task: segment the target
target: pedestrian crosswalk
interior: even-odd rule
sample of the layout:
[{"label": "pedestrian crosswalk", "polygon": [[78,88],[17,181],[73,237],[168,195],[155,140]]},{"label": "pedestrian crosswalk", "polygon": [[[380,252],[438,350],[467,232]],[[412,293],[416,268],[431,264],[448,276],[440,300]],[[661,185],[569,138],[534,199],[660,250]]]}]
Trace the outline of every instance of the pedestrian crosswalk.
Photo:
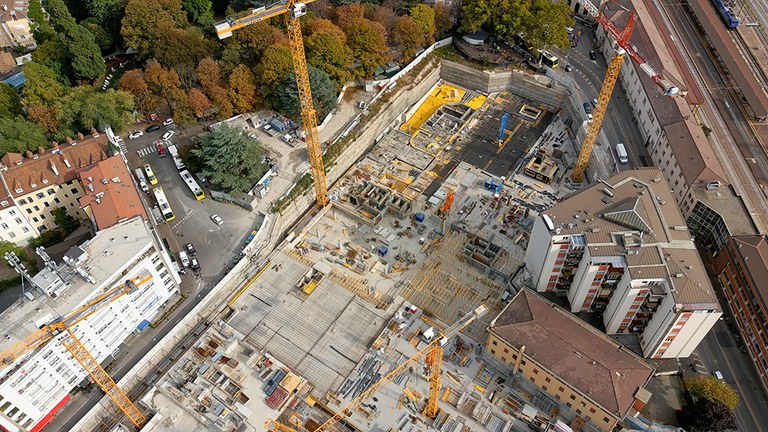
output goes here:
[{"label": "pedestrian crosswalk", "polygon": [[157,146],[154,142],[146,147],[143,148],[137,151],[137,153],[140,157],[144,157],[151,153],[156,152],[157,150]]}]

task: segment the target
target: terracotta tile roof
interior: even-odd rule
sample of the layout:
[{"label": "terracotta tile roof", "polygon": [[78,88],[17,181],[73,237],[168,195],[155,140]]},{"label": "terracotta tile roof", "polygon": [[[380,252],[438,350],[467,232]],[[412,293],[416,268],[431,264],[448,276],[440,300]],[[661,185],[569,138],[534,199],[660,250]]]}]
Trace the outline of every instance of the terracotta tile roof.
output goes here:
[{"label": "terracotta tile roof", "polygon": [[621,418],[629,412],[638,389],[643,388],[652,375],[654,370],[651,366],[609,337],[593,328],[567,311],[544,299],[530,290],[522,289],[491,324],[490,332],[517,349],[525,345],[525,355],[610,412]]},{"label": "terracotta tile roof", "polygon": [[12,70],[17,66],[14,58],[12,54],[4,51],[0,51],[0,74],[4,74]]},{"label": "terracotta tile roof", "polygon": [[131,176],[122,158],[118,155],[109,158],[89,168],[80,171],[79,176],[85,190],[86,195],[80,199],[80,206],[84,208],[89,206],[98,231],[111,227],[121,221],[140,215],[146,220],[147,216]]},{"label": "terracotta tile roof", "polygon": [[11,21],[11,20],[27,18],[28,14],[29,0],[0,0],[0,21]]},{"label": "terracotta tile roof", "polygon": [[[108,143],[105,135],[99,135],[98,137],[86,136],[67,145],[62,146],[54,145],[52,149],[42,154],[37,153],[31,154],[32,158],[25,158],[16,153],[7,153],[0,160],[7,168],[2,174],[14,197],[20,197],[34,191],[70,181],[77,178],[77,171],[97,162],[107,159]],[[48,180],[47,185],[43,180]]]}]

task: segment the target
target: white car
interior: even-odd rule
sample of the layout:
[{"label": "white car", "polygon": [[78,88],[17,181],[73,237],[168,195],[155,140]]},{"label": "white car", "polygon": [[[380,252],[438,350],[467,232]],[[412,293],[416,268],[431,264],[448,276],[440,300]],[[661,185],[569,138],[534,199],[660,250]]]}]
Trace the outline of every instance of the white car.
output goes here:
[{"label": "white car", "polygon": [[167,141],[171,139],[175,134],[177,132],[172,131],[168,131],[162,135],[162,140]]},{"label": "white car", "polygon": [[174,120],[171,118],[169,118],[163,121],[163,126],[167,126],[174,125]]},{"label": "white car", "polygon": [[185,267],[189,267],[190,263],[189,257],[185,251],[180,251],[179,253],[179,257],[180,261],[184,268]]},{"label": "white car", "polygon": [[143,136],[144,132],[142,131],[132,131],[128,136],[129,139],[134,139]]},{"label": "white car", "polygon": [[218,225],[222,225],[224,222],[222,218],[216,214],[214,214],[210,217],[212,221]]}]

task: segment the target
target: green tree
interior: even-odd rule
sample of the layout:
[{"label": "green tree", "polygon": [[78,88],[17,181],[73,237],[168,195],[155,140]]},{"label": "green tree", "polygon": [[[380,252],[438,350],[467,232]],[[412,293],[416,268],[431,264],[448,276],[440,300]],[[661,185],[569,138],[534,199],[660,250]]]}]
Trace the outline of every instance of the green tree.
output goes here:
[{"label": "green tree", "polygon": [[438,38],[447,37],[454,25],[453,19],[450,12],[449,8],[444,5],[440,4],[434,4],[433,8],[435,12],[435,32]]},{"label": "green tree", "polygon": [[185,29],[188,25],[186,14],[182,9],[180,0],[129,0],[127,4],[122,22],[121,34],[126,44],[145,56],[149,56],[154,53],[159,41],[163,40],[165,35],[176,29]]},{"label": "green tree", "polygon": [[[113,42],[117,41],[120,36],[120,23],[125,11],[127,0],[85,0],[90,16],[94,18],[97,23],[108,33],[110,38]],[[97,38],[97,42],[101,43],[98,36],[94,31],[94,34]]]},{"label": "green tree", "polygon": [[190,152],[203,164],[202,174],[214,188],[219,188],[226,192],[243,193],[251,189],[269,168],[263,162],[263,150],[258,141],[249,137],[241,130],[225,124],[202,136],[201,147]]},{"label": "green tree", "polygon": [[423,46],[425,42],[425,37],[419,26],[414,19],[407,15],[403,15],[396,18],[393,30],[393,37],[396,44],[402,51],[402,56],[405,61],[410,61],[414,56],[417,50]]},{"label": "green tree", "polygon": [[[336,83],[332,81],[324,71],[313,66],[309,65],[308,70],[313,102],[318,122],[321,122],[332,110],[336,108],[337,100]],[[301,119],[301,107],[298,97],[298,93],[295,74],[291,74],[285,77],[279,88],[280,106],[281,111],[287,116],[295,120]]]},{"label": "green tree", "polygon": [[32,59],[36,62],[45,66],[55,73],[58,81],[67,86],[71,85],[70,77],[73,76],[73,72],[66,48],[59,38],[55,37],[47,40],[38,46],[32,53]]},{"label": "green tree", "polygon": [[0,118],[11,118],[22,114],[22,109],[21,100],[15,89],[11,86],[4,83],[0,83]]},{"label": "green tree", "polygon": [[52,106],[67,93],[67,89],[58,79],[57,74],[45,66],[32,61],[24,65],[24,71],[26,78],[25,86],[22,91],[22,97],[25,103],[29,106],[39,105],[48,106]]},{"label": "green tree", "polygon": [[67,213],[65,207],[59,207],[52,210],[51,213],[54,217],[54,222],[65,234],[65,236],[75,231],[80,225],[80,221],[79,221]]},{"label": "green tree", "polygon": [[354,23],[350,25],[350,30],[346,33],[349,47],[352,49],[353,54],[361,63],[366,76],[371,76],[378,66],[387,62],[390,58],[388,52],[386,32],[382,25],[363,18],[361,19],[356,19]]},{"label": "green tree", "polygon": [[213,24],[213,17],[212,4],[211,0],[182,0],[183,7],[187,12],[190,20],[204,28]]},{"label": "green tree", "polygon": [[215,44],[211,41],[205,39],[199,29],[195,27],[190,27],[186,29],[170,29],[160,35],[158,41],[153,48],[154,57],[163,65],[167,67],[175,67],[181,64],[189,62],[196,64],[199,60],[212,53],[215,49]]},{"label": "green tree", "polygon": [[351,79],[351,74],[347,68],[353,59],[351,50],[348,46],[346,40],[346,36],[341,29],[328,20],[323,19],[319,19],[309,28],[310,34],[304,40],[307,60],[310,64],[323,70],[340,86],[347,82]]},{"label": "green tree", "polygon": [[736,430],[736,420],[733,412],[721,402],[711,400],[704,398],[699,398],[696,402],[686,405],[680,414],[681,425],[689,432],[722,432]]},{"label": "green tree", "polygon": [[473,32],[483,28],[487,29],[500,38],[511,44],[515,43],[515,36],[522,32],[527,43],[537,50],[548,46],[565,47],[570,46],[566,28],[572,26],[574,22],[570,17],[570,8],[566,2],[553,2],[549,0],[468,0],[463,6],[464,17],[459,31]]},{"label": "green tree", "polygon": [[424,4],[420,4],[413,7],[410,12],[410,15],[420,30],[426,44],[432,44],[434,41],[434,36],[436,31],[435,20],[435,11],[431,6]]},{"label": "green tree", "polygon": [[93,86],[81,86],[72,90],[57,106],[57,116],[62,123],[68,125],[74,130],[88,131],[92,128],[103,130],[107,125],[118,131],[124,130],[127,125],[133,122],[134,99],[131,94],[120,90],[116,91],[112,89],[103,92]]},{"label": "green tree", "polygon": [[[34,261],[30,260],[24,248],[13,243],[8,241],[0,241],[0,256],[4,256],[5,253],[12,252],[23,262],[27,263],[28,268]],[[6,267],[11,268],[7,261],[3,260]]]},{"label": "green tree", "polygon": [[229,78],[229,96],[234,108],[236,112],[243,113],[251,111],[255,103],[256,91],[255,78],[253,73],[250,68],[242,64],[235,68]]},{"label": "green tree", "polygon": [[272,45],[281,45],[288,46],[288,40],[286,35],[278,28],[263,21],[246,27],[234,33],[233,37],[227,40],[225,51],[236,52],[236,56],[231,54],[229,62],[234,63],[226,70],[233,70],[237,65],[242,63],[252,67],[258,64],[265,50]]},{"label": "green tree", "polygon": [[50,16],[50,23],[57,32],[68,54],[73,72],[73,79],[93,80],[102,74],[106,68],[94,35],[85,28],[77,24],[62,0],[44,0],[44,5]]},{"label": "green tree", "polygon": [[42,8],[41,0],[30,0],[29,3],[28,17],[34,21],[37,26],[37,30],[34,30],[34,36],[37,43],[41,44],[50,39],[52,39],[57,37],[55,30],[53,28],[48,22]]},{"label": "green tree", "polygon": [[274,97],[278,87],[284,77],[292,71],[293,67],[293,61],[291,51],[289,47],[278,45],[273,45],[266,49],[259,64],[256,68],[256,72],[260,89],[265,100],[275,106],[277,101]]},{"label": "green tree", "polygon": [[697,398],[704,398],[724,404],[728,409],[733,410],[738,406],[739,400],[738,393],[726,382],[710,375],[698,376],[684,379],[684,385],[685,389]]},{"label": "green tree", "polygon": [[16,152],[20,153],[27,150],[36,151],[41,144],[47,146],[48,142],[41,127],[36,124],[29,121],[20,116],[10,118],[0,118],[0,154],[4,154],[8,152]]},{"label": "green tree", "polygon": [[102,51],[108,50],[114,43],[114,35],[93,17],[89,17],[80,24],[94,35],[96,43]]}]

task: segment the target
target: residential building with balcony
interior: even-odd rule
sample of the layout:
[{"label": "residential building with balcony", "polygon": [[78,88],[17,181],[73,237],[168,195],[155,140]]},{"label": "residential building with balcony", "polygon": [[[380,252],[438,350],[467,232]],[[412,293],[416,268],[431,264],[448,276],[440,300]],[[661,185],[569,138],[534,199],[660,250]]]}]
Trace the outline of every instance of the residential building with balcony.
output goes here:
[{"label": "residential building with balcony", "polygon": [[52,211],[57,208],[64,208],[71,216],[84,221],[87,216],[80,207],[79,199],[85,195],[84,188],[78,177],[78,171],[100,162],[108,158],[109,148],[106,137],[93,131],[92,135],[85,136],[79,133],[77,140],[68,139],[67,144],[59,146],[56,142],[47,150],[41,147],[34,153],[29,151],[24,155],[16,153],[6,153],[0,160],[0,179],[9,192],[13,201],[32,227],[39,232],[55,228]]},{"label": "residential building with balcony", "polygon": [[36,48],[36,43],[33,34],[34,29],[33,24],[27,17],[28,7],[28,0],[0,0],[0,48],[12,48],[18,46],[22,46],[28,49],[32,49]]},{"label": "residential building with balcony", "polygon": [[79,199],[80,206],[91,221],[97,231],[105,229],[123,221],[139,216],[146,220],[147,216],[135,185],[124,160],[120,155],[115,155],[88,168],[80,170],[78,174],[79,180],[83,187],[85,195]]},{"label": "residential building with balcony", "polygon": [[763,383],[768,387],[768,318],[768,287],[765,282],[768,278],[768,240],[764,235],[732,236],[721,251],[713,259],[713,269],[721,285],[728,304],[749,354]]},{"label": "residential building with balcony", "polygon": [[573,430],[589,430],[580,428],[584,421],[601,431],[611,431],[626,416],[640,412],[650,398],[650,393],[644,388],[655,370],[641,358],[588,324],[530,290],[524,288],[513,298],[490,324],[486,352],[536,386],[557,404],[563,405],[577,416],[570,423]]},{"label": "residential building with balcony", "polygon": [[560,293],[566,295],[572,313],[593,312],[601,314],[606,332],[610,334],[637,334],[643,356],[650,358],[687,357],[716,322],[722,313],[704,266],[673,197],[673,193],[660,169],[648,168],[623,172],[571,196],[536,217],[526,256],[526,268],[531,273],[536,291]]},{"label": "residential building with balcony", "polygon": [[16,206],[10,192],[0,183],[0,241],[8,241],[20,245],[26,245],[31,238],[36,237],[39,233],[29,222],[22,212],[20,208]]},{"label": "residential building with balcony", "polygon": [[[6,335],[0,342],[0,350],[8,349],[45,325],[67,315],[105,292],[131,281],[136,289],[115,299],[73,325],[70,330],[104,368],[121,348],[129,335],[139,332],[158,319],[177,296],[180,278],[173,268],[169,257],[145,220],[137,217],[100,231],[84,244],[72,247],[65,255],[63,262],[57,264],[47,259],[45,268],[32,278],[32,288],[24,298],[0,313],[0,333]],[[71,391],[78,386],[87,384],[88,374],[62,344],[69,332],[61,332],[37,348],[19,356],[12,363],[0,366],[0,430],[12,432],[23,431],[40,431],[50,422],[57,411],[69,401]]]}]

